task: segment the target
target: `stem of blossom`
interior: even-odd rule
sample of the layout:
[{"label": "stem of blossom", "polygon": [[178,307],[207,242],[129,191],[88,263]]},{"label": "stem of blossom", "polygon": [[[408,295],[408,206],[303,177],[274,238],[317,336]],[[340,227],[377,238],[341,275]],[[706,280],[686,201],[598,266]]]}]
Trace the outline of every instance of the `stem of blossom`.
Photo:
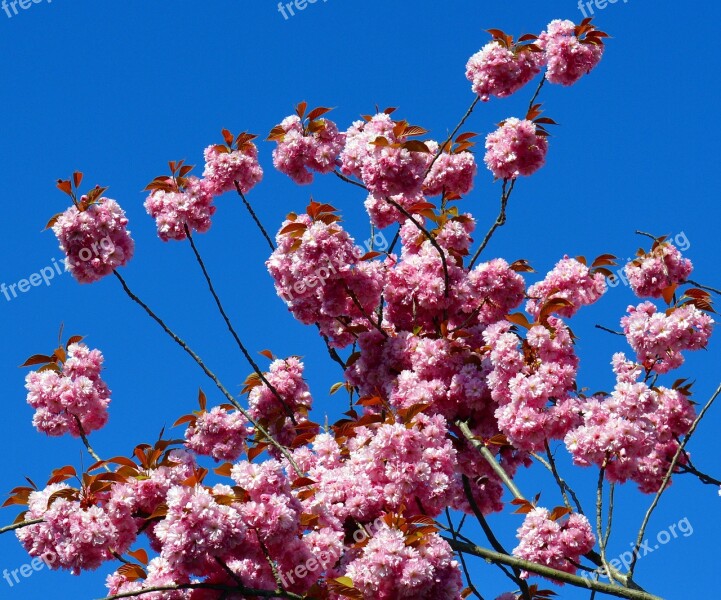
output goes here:
[{"label": "stem of blossom", "polygon": [[680,465],[679,468],[681,473],[691,474],[697,477],[700,481],[702,483],[706,485],[721,486],[721,481],[715,478],[700,471],[691,465]]},{"label": "stem of blossom", "polygon": [[272,253],[275,249],[275,245],[262,224],[248,201],[243,193],[239,183],[236,179],[234,182],[237,192],[241,198],[246,208],[260,230],[262,234],[268,243]]},{"label": "stem of blossom", "polygon": [[529,103],[529,111],[531,110],[541,91],[545,83],[546,79],[546,75],[544,72],[544,74],[538,85],[536,90],[534,94]]},{"label": "stem of blossom", "polygon": [[[509,554],[496,537],[486,520],[483,514],[473,496],[470,481],[466,475],[462,475],[462,480],[464,492],[471,508],[492,547],[498,552],[504,554]],[[521,571],[513,566],[513,575],[506,573],[512,580],[516,584],[520,587],[524,600],[531,600],[531,598],[527,583],[521,577]]]},{"label": "stem of blossom", "polygon": [[688,279],[686,282],[704,290],[710,291],[719,295],[721,295],[721,290],[711,287],[703,285],[693,280]]},{"label": "stem of blossom", "polygon": [[548,458],[548,462],[538,455],[534,454],[535,458],[545,466],[553,475],[560,489],[567,507],[571,508],[568,498],[569,493],[573,500],[579,514],[585,514],[579,499],[575,492],[560,475],[558,470],[548,441],[546,439],[545,443],[545,447]]},{"label": "stem of blossom", "polygon": [[611,329],[598,324],[596,324],[595,327],[596,328],[609,333],[616,335],[625,337],[625,334],[621,332],[615,331]]},{"label": "stem of blossom", "polygon": [[444,148],[451,142],[456,134],[461,128],[470,116],[480,100],[480,96],[476,96],[469,108],[456,127],[444,143],[440,146],[438,151],[434,156],[426,171],[424,178],[428,176],[434,164],[442,153]]},{"label": "stem of blossom", "polygon": [[663,599],[642,590],[626,588],[594,581],[545,566],[471,544],[460,542],[444,536],[443,539],[450,545],[452,549],[482,558],[490,562],[497,562],[521,569],[553,580],[557,580],[578,587],[596,591],[620,598],[625,598],[631,600],[663,600]]},{"label": "stem of blossom", "polygon": [[[449,274],[445,252],[428,230],[420,223],[403,207],[389,197],[386,197],[385,200],[397,209],[419,229],[429,241],[434,248],[438,251],[441,259],[444,276],[444,297],[448,300],[450,291]],[[444,309],[444,321],[447,321],[447,309]]]},{"label": "stem of blossom", "polygon": [[9,532],[26,527],[44,522],[44,519],[36,519],[32,520],[25,521],[0,528],[0,535]]},{"label": "stem of blossom", "polygon": [[[464,553],[458,553],[468,586],[472,594],[476,596],[480,600],[484,600],[484,599],[475,586],[472,581],[470,573],[466,562]],[[458,541],[457,532],[453,524],[450,512],[446,507],[445,511],[449,526],[449,528],[454,540]]]},{"label": "stem of blossom", "polygon": [[499,214],[495,222],[489,230],[480,246],[474,255],[469,265],[469,269],[472,269],[477,260],[490,241],[496,230],[505,224],[506,220],[506,210],[508,202],[516,183],[516,179],[512,179],[511,182],[510,187],[508,187],[508,179],[504,179],[503,183],[501,201],[501,206]]},{"label": "stem of blossom", "polygon": [[271,598],[282,598],[292,600],[303,600],[305,596],[282,590],[260,590],[249,588],[242,586],[233,586],[220,584],[200,583],[188,583],[163,586],[155,586],[136,591],[126,592],[105,597],[99,600],[115,600],[136,597],[156,592],[186,590],[205,589],[226,592],[239,592],[248,597]]},{"label": "stem of blossom", "polygon": [[196,246],[187,224],[185,224],[184,229],[197,261],[200,266],[210,291],[214,299],[219,311],[241,352],[250,365],[261,380],[269,389],[283,407],[290,419],[293,425],[297,425],[293,412],[275,387],[269,382],[240,339],[224,309],[216,290],[202,258]]},{"label": "stem of blossom", "polygon": [[677,450],[661,485],[656,495],[645,516],[639,531],[636,543],[633,549],[633,558],[628,573],[630,579],[633,575],[634,571],[648,524],[652,515],[659,503],[661,497],[665,491],[683,451],[695,432],[698,426],[717,398],[721,393],[721,384],[719,386],[699,414],[691,426],[687,434]]},{"label": "stem of blossom", "polygon": [[289,451],[272,437],[268,431],[254,420],[247,411],[224,386],[218,378],[205,364],[199,356],[152,311],[138,296],[134,294],[118,271],[114,269],[113,273],[120,282],[123,289],[130,299],[141,307],[196,363],[206,375],[216,386],[232,405],[252,423],[256,430],[264,436],[270,444],[277,448],[286,459],[297,474],[302,477],[303,473],[295,462]]},{"label": "stem of blossom", "polygon": [[388,333],[382,329],[382,327],[371,318],[364,309],[362,305],[353,291],[349,287],[346,283],[345,288],[346,292],[349,296],[356,307],[371,325],[373,327],[379,331],[383,336],[383,337],[388,338]]},{"label": "stem of blossom", "polygon": [[332,172],[342,180],[346,182],[361,188],[368,191],[368,188],[362,183],[354,180],[344,175],[336,169]]},{"label": "stem of blossom", "polygon": [[[469,427],[464,421],[457,421],[456,424],[469,442],[477,449],[478,449],[504,484],[514,496],[517,499],[525,500],[525,498],[508,474],[498,462],[492,452],[474,436]],[[625,585],[633,589],[641,589],[638,585],[633,582],[631,576],[626,576],[621,574],[615,569],[609,566],[609,572],[613,573],[614,577]],[[605,566],[602,561],[601,556],[592,551],[584,556],[598,566]]]},{"label": "stem of blossom", "polygon": [[329,355],[334,361],[340,365],[343,370],[346,370],[346,365],[340,356],[335,348],[331,347],[329,341],[328,337],[323,334],[320,329],[320,325],[316,322],[316,327],[317,327],[322,338],[328,350]]},{"label": "stem of blossom", "polygon": [[508,474],[499,463],[491,451],[481,442],[474,436],[467,423],[459,420],[456,424],[467,440],[482,454],[496,474],[516,499],[524,500],[525,498]]},{"label": "stem of blossom", "polygon": [[72,415],[76,421],[81,439],[86,448],[91,456],[99,463],[104,463],[103,465],[106,471],[110,472],[112,470],[104,462],[94,450],[91,446],[88,439],[86,434],[83,428],[80,419],[76,415]]},{"label": "stem of blossom", "polygon": [[599,475],[597,489],[596,516],[596,521],[597,537],[600,550],[601,561],[611,583],[616,583],[606,557],[606,547],[605,542],[608,538],[604,535],[603,528],[603,493],[606,469],[606,460],[599,471]]}]

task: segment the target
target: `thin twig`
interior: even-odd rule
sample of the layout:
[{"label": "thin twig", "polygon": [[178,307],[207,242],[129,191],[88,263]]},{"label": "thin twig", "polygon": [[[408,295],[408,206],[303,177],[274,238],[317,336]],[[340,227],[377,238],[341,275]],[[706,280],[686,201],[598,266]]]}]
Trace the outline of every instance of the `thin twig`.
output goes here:
[{"label": "thin twig", "polygon": [[515,178],[511,180],[510,188],[508,185],[508,179],[504,179],[503,183],[501,199],[501,206],[499,214],[496,220],[486,235],[480,246],[472,258],[468,269],[472,268],[490,241],[497,229],[505,224],[506,220],[506,210],[508,202],[516,183],[516,179]]},{"label": "thin twig", "polygon": [[260,590],[239,586],[205,583],[189,583],[185,584],[180,584],[148,587],[137,591],[125,592],[105,597],[99,600],[118,600],[124,598],[138,597],[147,594],[156,592],[186,590],[204,589],[211,590],[240,593],[249,597],[272,598],[278,597],[293,600],[303,600],[304,596],[282,590]]},{"label": "thin twig", "polygon": [[625,337],[625,334],[621,332],[615,331],[613,330],[598,324],[595,325],[596,328],[609,333],[620,336]]},{"label": "thin twig", "polygon": [[[472,581],[469,569],[468,569],[464,553],[460,552],[458,554],[470,591],[480,600],[484,600],[484,599]],[[449,528],[454,540],[458,539],[456,530],[453,524],[450,512],[447,507],[445,510],[446,517],[449,524]]]},{"label": "thin twig", "polygon": [[[437,251],[440,255],[444,276],[444,296],[447,301],[450,295],[450,291],[449,274],[446,256],[443,249],[429,231],[419,222],[402,206],[391,198],[386,196],[386,201],[397,209],[419,229]],[[447,308],[444,308],[444,321],[447,321]]]},{"label": "thin twig", "polygon": [[164,331],[172,339],[190,356],[233,406],[251,422],[257,431],[265,437],[287,460],[296,473],[302,477],[303,473],[299,468],[288,450],[270,435],[268,431],[254,420],[248,412],[225,387],[214,373],[208,368],[200,357],[176,334],[167,326],[163,320],[152,311],[138,296],[133,293],[121,275],[114,269],[114,274],[130,299],[141,307]]},{"label": "thin twig", "polygon": [[0,528],[0,535],[9,532],[44,522],[44,519],[40,518],[41,519],[36,519],[25,521]]},{"label": "thin twig", "polygon": [[475,438],[467,423],[459,420],[456,424],[467,440],[482,454],[496,474],[516,499],[524,500],[525,498],[508,474],[498,462],[493,454],[485,445]]},{"label": "thin twig", "polygon": [[245,206],[266,240],[272,252],[275,250],[275,245],[270,237],[248,201],[243,193],[239,183],[236,179],[234,182],[237,191],[243,202],[244,202]]},{"label": "thin twig", "polygon": [[697,282],[689,279],[685,281],[699,288],[721,295],[721,290],[708,286],[706,286]]},{"label": "thin twig", "polygon": [[294,426],[298,424],[291,409],[277,390],[269,381],[240,339],[227,314],[216,291],[213,283],[208,271],[191,234],[189,228],[186,223],[184,227],[187,238],[190,243],[192,250],[205,278],[210,292],[222,317],[225,322],[227,327],[244,357],[258,376],[279,402],[286,412]]},{"label": "thin twig", "polygon": [[[94,450],[91,446],[84,430],[81,422],[77,415],[72,415],[74,418],[78,427],[80,437],[87,450],[92,457],[99,463],[104,462]],[[110,472],[111,470],[107,464],[103,464],[106,471]]]},{"label": "thin twig", "polygon": [[550,579],[564,582],[580,588],[586,588],[620,598],[626,598],[630,600],[664,600],[643,590],[631,589],[603,583],[590,580],[545,566],[475,545],[457,541],[444,536],[443,538],[454,550],[477,556],[491,562],[497,562],[518,568]]},{"label": "thin twig", "polygon": [[342,180],[346,182],[361,188],[368,191],[368,188],[362,183],[354,180],[344,175],[336,169],[332,172]]},{"label": "thin twig", "polygon": [[456,134],[461,128],[470,116],[480,100],[480,96],[476,96],[467,111],[453,131],[448,137],[446,141],[441,145],[428,166],[426,171],[425,176],[429,174],[434,164],[438,159],[442,153],[444,148],[451,142]]},{"label": "thin twig", "polygon": [[372,319],[365,310],[355,294],[349,287],[346,283],[345,286],[345,290],[351,299],[353,303],[367,321],[386,338],[389,337],[387,332],[383,330],[381,326]]},{"label": "thin twig", "polygon": [[[483,531],[494,550],[503,554],[509,554],[496,537],[494,533],[488,524],[473,495],[469,480],[467,476],[463,474],[462,481],[465,495],[474,514]],[[513,566],[513,575],[507,574],[515,584],[519,586],[525,600],[531,600],[529,589],[527,584],[521,577],[521,571]]]}]

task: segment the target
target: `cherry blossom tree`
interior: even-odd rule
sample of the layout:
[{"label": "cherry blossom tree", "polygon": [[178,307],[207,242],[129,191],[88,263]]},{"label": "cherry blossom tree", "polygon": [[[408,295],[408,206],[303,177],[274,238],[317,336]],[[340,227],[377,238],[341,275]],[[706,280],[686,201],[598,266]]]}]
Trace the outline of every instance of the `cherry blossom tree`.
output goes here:
[{"label": "cherry blossom tree", "polygon": [[[17,486],[4,505],[25,507],[4,533],[12,531],[29,554],[76,575],[114,562],[115,570],[107,579],[108,599],[135,597],[154,599],[454,599],[485,596],[475,557],[497,566],[508,578],[508,592],[495,600],[550,599],[564,583],[619,598],[654,600],[658,591],[637,584],[634,570],[646,529],[660,498],[680,473],[692,473],[704,484],[721,485],[693,465],[686,446],[721,389],[702,407],[691,401],[691,384],[668,375],[682,366],[687,352],[705,348],[713,330],[712,294],[720,291],[690,280],[693,267],[667,237],[653,237],[624,270],[640,302],[618,318],[629,347],[609,358],[616,384],[613,391],[586,395],[578,376],[580,362],[570,321],[579,310],[602,300],[617,259],[608,253],[592,260],[564,256],[546,276],[536,276],[528,261],[481,257],[493,235],[506,223],[506,208],[520,181],[542,168],[552,147],[548,131],[556,122],[543,114],[539,100],[544,84],[571,86],[600,64],[607,35],[586,19],[581,23],[553,20],[542,34],[513,38],[498,29],[465,68],[475,98],[447,140],[427,140],[428,131],[397,116],[395,108],[380,110],[344,128],[329,120],[329,108],[300,105],[269,131],[273,166],[300,185],[311,185],[317,175],[334,176],[345,190],[364,199],[372,232],[392,227],[393,241],[387,249],[361,248],[343,227],[340,214],[332,205],[311,200],[304,212],[291,212],[272,238],[254,212],[247,197],[264,178],[255,134],[222,132],[222,142],[206,147],[201,177],[183,161],[170,161],[170,171],[150,181],[145,207],[162,242],[188,241],[220,315],[251,371],[239,400],[183,338],[134,292],[119,270],[133,257],[134,245],[122,207],[98,186],[81,195],[82,172],[57,183],[73,204],[48,223],[66,256],[66,268],[80,284],[115,276],[125,294],[187,354],[213,385],[212,399],[200,390],[197,409],[176,419],[185,436],[138,444],[131,456],[100,457],[88,437],[109,423],[112,394],[103,380],[104,355],[76,335],[25,361],[27,401],[34,410],[33,425],[41,434],[77,437],[96,461],[82,472],[69,465],[55,468],[45,486]],[[317,329],[342,380],[330,392],[347,396],[348,408],[333,424],[319,424],[301,358],[261,352],[269,367],[260,366],[229,318],[195,238],[211,228],[218,196],[238,194],[270,249],[266,266],[281,300],[296,319]],[[484,162],[501,188],[499,216],[476,245],[477,220],[463,207],[479,170],[473,133],[462,130],[480,104],[520,93],[538,78],[525,115],[507,119],[486,135]],[[651,499],[628,569],[616,569],[607,556],[613,514],[613,492],[617,485],[634,485]],[[587,512],[559,470],[554,454],[561,446],[577,467],[598,473],[595,511]],[[517,547],[506,548],[487,522],[488,515],[506,511],[518,513]],[[548,476],[548,506],[519,485],[516,474],[533,467]],[[469,539],[462,526],[476,519],[485,539]]]}]

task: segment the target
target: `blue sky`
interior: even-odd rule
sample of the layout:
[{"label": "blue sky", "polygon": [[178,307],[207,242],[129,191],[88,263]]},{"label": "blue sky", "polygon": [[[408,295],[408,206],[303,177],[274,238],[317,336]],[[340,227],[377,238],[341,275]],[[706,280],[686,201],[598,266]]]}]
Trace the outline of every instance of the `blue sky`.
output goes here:
[{"label": "blue sky", "polygon": [[[185,337],[233,391],[249,372],[210,302],[187,244],[161,244],[143,207],[143,186],[176,158],[199,164],[204,146],[218,141],[220,128],[265,134],[300,101],[337,107],[331,116],[343,127],[375,106],[400,106],[399,114],[443,139],[473,100],[464,72],[465,60],[488,40],[483,30],[495,26],[516,34],[540,31],[551,18],[583,18],[574,1],[532,2],[321,0],[286,20],[272,1],[101,2],[58,0],[34,4],[9,18],[0,10],[0,145],[4,167],[2,190],[7,222],[0,240],[0,283],[13,284],[61,258],[53,234],[40,232],[50,216],[68,206],[53,182],[77,169],[86,172],[86,184],[104,184],[127,211],[137,246],[136,257],[123,272],[133,288]],[[509,222],[493,240],[485,255],[528,259],[543,273],[565,254],[631,256],[642,241],[633,230],[686,235],[697,281],[719,286],[718,226],[721,210],[714,174],[720,172],[717,63],[711,44],[694,40],[694,30],[721,17],[721,8],[713,3],[644,3],[632,0],[597,9],[597,24],[613,36],[601,66],[570,90],[548,85],[540,96],[548,115],[556,120],[547,166],[533,178],[519,181],[509,209]],[[0,295],[0,368],[4,414],[2,494],[28,476],[43,483],[52,467],[80,463],[80,445],[73,439],[47,439],[32,430],[19,364],[30,354],[53,350],[61,321],[67,334],[80,334],[106,354],[106,379],[114,393],[109,427],[92,437],[97,451],[106,456],[128,453],[137,442],[154,440],[160,429],[194,407],[199,385],[220,401],[196,367],[122,293],[114,279],[81,287],[65,274],[8,302]],[[235,196],[221,198],[212,230],[197,240],[235,323],[252,351],[270,348],[278,355],[302,354],[319,411],[337,416],[344,402],[326,392],[341,377],[314,332],[295,322],[277,298],[263,264],[268,250]],[[671,540],[639,563],[638,580],[668,599],[701,593],[716,579],[719,499],[715,489],[681,478],[662,503],[648,531],[652,536],[687,518],[694,534]],[[360,241],[369,236],[360,191],[328,177],[302,189],[272,169],[270,143],[260,144],[266,179],[249,197],[264,223],[274,232],[286,212],[304,209],[310,195],[341,208],[348,230]],[[610,355],[626,348],[624,340],[593,329],[595,322],[614,327],[633,296],[621,285],[574,321],[583,360],[580,384],[598,390],[611,388]],[[107,568],[80,578],[41,570],[12,588],[0,579],[0,598],[89,598],[102,596]],[[650,500],[628,487],[618,491],[618,518],[610,556],[626,551]],[[696,401],[704,402],[719,383],[719,340],[689,358],[678,375],[696,379]],[[466,129],[485,134],[504,117],[523,116],[532,87],[511,98],[478,107]],[[463,206],[474,213],[483,232],[495,217],[500,189],[484,169]],[[720,474],[716,440],[721,407],[714,408],[691,447],[701,468]],[[492,566],[473,562],[477,583],[488,599],[510,589]],[[534,469],[519,479],[528,496],[545,489],[544,504],[560,503],[545,473]],[[0,569],[14,569],[29,561],[14,537],[0,537]],[[506,514],[491,519],[509,548],[520,518]],[[594,472],[566,471],[591,505]],[[589,593],[563,589],[563,599],[587,598]],[[0,511],[1,522],[13,521],[14,509]]]}]

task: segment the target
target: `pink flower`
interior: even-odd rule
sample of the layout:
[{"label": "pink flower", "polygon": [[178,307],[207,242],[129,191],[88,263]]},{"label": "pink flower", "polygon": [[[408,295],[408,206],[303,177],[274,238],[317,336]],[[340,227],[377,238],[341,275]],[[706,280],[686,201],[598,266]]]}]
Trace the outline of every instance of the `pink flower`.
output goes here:
[{"label": "pink flower", "polygon": [[628,306],[629,314],[620,321],[629,344],[637,354],[637,359],[645,368],[662,374],[679,367],[684,361],[681,351],[696,350],[706,347],[711,334],[714,321],[709,315],[690,304],[685,305],[672,309],[669,313],[658,312],[656,306],[650,302],[643,302],[636,307]]},{"label": "pink flower", "polygon": [[[268,430],[274,438],[284,444],[290,444],[296,436],[296,426],[305,422],[312,406],[312,398],[307,384],[303,378],[304,365],[296,356],[283,360],[274,360],[265,376],[283,401],[282,403],[269,387],[262,383],[254,387],[249,394],[249,413],[254,420],[270,423]],[[293,415],[296,425],[291,421],[289,413]]]},{"label": "pink flower", "polygon": [[586,265],[575,259],[565,256],[543,280],[529,287],[527,295],[531,298],[526,305],[526,311],[537,319],[544,304],[553,299],[560,299],[568,301],[570,305],[557,308],[552,312],[560,316],[570,318],[583,306],[590,305],[598,301],[605,292],[607,288],[604,275],[600,272],[593,273]]},{"label": "pink flower", "polygon": [[545,51],[547,63],[546,79],[551,83],[569,86],[575,83],[584,75],[589,73],[600,61],[604,52],[603,38],[607,35],[597,30],[591,25],[586,26],[582,33],[570,20],[554,20],[547,26],[547,31],[541,34],[537,43]]},{"label": "pink flower", "polygon": [[211,145],[204,150],[205,168],[203,174],[205,191],[212,197],[216,197],[230,191],[236,190],[235,183],[237,181],[241,190],[245,194],[263,179],[263,171],[258,161],[258,154],[256,146],[252,141],[254,137],[247,134],[241,134],[238,150],[224,146]]},{"label": "pink flower", "polygon": [[509,96],[524,86],[539,73],[545,58],[543,53],[504,47],[499,41],[495,40],[486,45],[469,59],[466,68],[466,78],[471,81],[473,90],[484,102],[489,100],[492,95],[501,98]]},{"label": "pink flower", "polygon": [[572,574],[576,573],[577,567],[572,563],[578,563],[583,555],[591,551],[595,544],[595,538],[590,524],[585,516],[575,513],[571,514],[565,522],[557,519],[552,519],[548,510],[544,508],[535,508],[526,515],[523,525],[519,528],[517,537],[521,543],[512,551],[514,556]]},{"label": "pink flower", "polygon": [[408,126],[405,122],[395,123],[388,114],[378,113],[369,121],[356,121],[346,133],[345,146],[341,155],[341,170],[346,175],[353,175],[361,179],[371,193],[377,196],[394,196],[400,194],[412,197],[421,191],[425,174],[432,157],[431,152],[421,151],[406,147]]},{"label": "pink flower", "polygon": [[283,120],[281,124],[274,129],[275,134],[273,138],[278,144],[273,153],[273,161],[276,168],[281,172],[286,174],[297,183],[301,185],[311,183],[313,179],[313,171],[321,173],[328,173],[334,170],[337,158],[343,148],[345,141],[345,135],[339,132],[335,123],[326,119],[318,119],[311,122],[312,127],[308,129],[304,128],[303,120],[296,115],[291,115]]},{"label": "pink flower", "polygon": [[662,484],[670,462],[678,448],[678,438],[687,434],[695,415],[692,404],[679,390],[662,387],[650,387],[645,383],[637,381],[642,372],[641,366],[626,360],[625,356],[619,353],[613,357],[613,367],[617,377],[616,389],[609,397],[598,395],[587,400],[580,406],[583,421],[566,435],[565,443],[576,465],[606,467],[606,476],[609,481],[623,483],[629,479],[635,481],[643,493],[656,493]]},{"label": "pink flower", "polygon": [[[85,210],[80,210],[75,206],[68,208],[57,220],[52,228],[60,244],[60,248],[66,255],[65,265],[67,270],[81,283],[91,283],[97,281],[113,272],[117,268],[123,266],[132,258],[134,251],[134,243],[127,228],[128,221],[124,212],[116,201],[102,197]],[[87,195],[80,199],[81,204],[87,200]]]},{"label": "pink flower", "polygon": [[296,228],[292,233],[278,233],[277,238],[277,248],[266,263],[268,269],[275,282],[277,294],[286,301],[291,311],[297,319],[306,324],[317,324],[335,347],[344,347],[352,343],[354,338],[348,327],[362,326],[371,327],[368,316],[374,314],[380,301],[385,267],[380,261],[360,261],[365,253],[341,227],[337,222],[326,223],[321,220],[314,221],[307,215],[300,215],[296,220],[284,222],[282,232],[286,227]]},{"label": "pink flower", "polygon": [[474,154],[467,151],[451,154],[443,151],[434,163],[424,182],[424,193],[429,196],[444,194],[448,196],[462,196],[468,194],[473,186],[473,180],[477,171],[477,167]]},{"label": "pink flower", "polygon": [[145,207],[148,214],[156,220],[158,235],[162,241],[177,240],[182,240],[186,239],[185,225],[189,230],[201,233],[207,232],[211,225],[211,218],[217,208],[212,204],[213,198],[212,188],[205,181],[192,176],[182,180],[181,185],[177,185],[173,180],[168,179],[168,189],[157,189],[152,192],[145,202]]},{"label": "pink flower", "polygon": [[210,456],[217,461],[236,461],[245,449],[245,441],[248,435],[248,422],[240,412],[230,411],[222,407],[215,407],[209,412],[203,412],[190,424],[185,433],[186,447],[200,455]]},{"label": "pink flower", "polygon": [[80,436],[79,422],[84,433],[88,434],[103,427],[108,419],[107,408],[110,402],[110,391],[100,376],[103,360],[100,350],[90,350],[86,345],[76,343],[70,345],[67,350],[67,360],[59,371],[51,370],[33,371],[26,376],[27,402],[36,411],[33,417],[33,424],[38,430],[51,436],[60,436],[68,433],[76,438]]},{"label": "pink flower", "polygon": [[43,519],[42,523],[17,530],[16,535],[29,554],[34,557],[44,557],[48,565],[53,569],[66,568],[74,574],[98,568],[102,563],[113,559],[113,552],[125,553],[136,538],[137,530],[132,516],[126,507],[111,500],[104,505],[87,505],[77,500],[57,495],[72,491],[68,485],[62,483],[50,485],[43,490],[31,492],[29,499],[29,509],[26,516],[28,520]]},{"label": "pink flower", "polygon": [[234,507],[217,503],[211,490],[198,486],[194,488],[175,486],[169,490],[166,498],[167,516],[155,527],[155,534],[162,545],[161,556],[168,561],[171,568],[182,573],[201,573],[208,568],[208,562],[214,562],[213,556],[222,558],[246,540],[246,528],[240,515]]},{"label": "pink flower", "polygon": [[496,131],[489,134],[486,139],[486,148],[485,163],[496,179],[512,179],[522,175],[528,176],[534,173],[543,166],[548,149],[548,142],[546,137],[537,131],[536,125],[531,120],[520,120],[516,118],[508,118]]},{"label": "pink flower", "polygon": [[459,600],[462,586],[460,575],[452,550],[438,534],[430,534],[425,537],[423,544],[414,545],[406,543],[404,534],[400,531],[384,525],[359,552],[359,556],[348,565],[345,575],[352,579],[355,588],[359,589],[364,598],[379,600],[399,600],[405,598],[415,598],[419,600]]},{"label": "pink flower", "polygon": [[660,298],[666,288],[686,282],[693,269],[691,261],[683,258],[677,248],[668,242],[655,243],[651,251],[628,263],[625,268],[625,273],[629,280],[630,285],[636,295],[642,298],[647,297]]}]

